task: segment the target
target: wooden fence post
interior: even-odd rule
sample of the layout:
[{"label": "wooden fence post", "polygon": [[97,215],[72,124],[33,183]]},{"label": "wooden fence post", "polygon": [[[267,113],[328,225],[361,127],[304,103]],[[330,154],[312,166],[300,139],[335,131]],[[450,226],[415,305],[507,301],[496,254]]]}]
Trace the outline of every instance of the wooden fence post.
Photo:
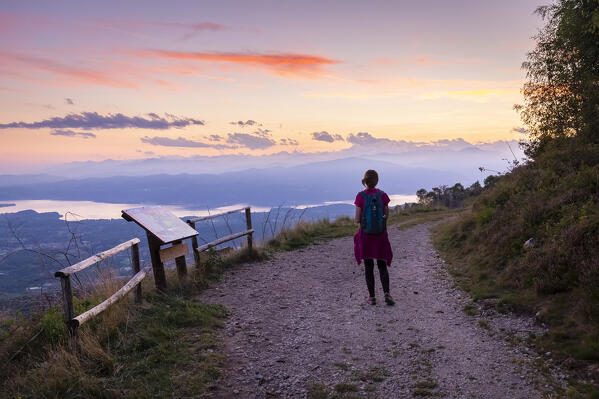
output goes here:
[{"label": "wooden fence post", "polygon": [[[134,274],[137,274],[140,270],[139,244],[134,244],[131,248],[132,258],[132,262],[133,266]],[[135,302],[137,303],[141,303],[142,299],[142,291],[141,282],[136,286],[135,297]]]},{"label": "wooden fence post", "polygon": [[[184,255],[179,257],[175,258],[175,260],[177,271],[178,276],[180,281],[183,281],[187,276],[186,260]],[[177,240],[172,243],[173,247],[175,245],[181,244],[183,240]]]},{"label": "wooden fence post", "polygon": [[68,327],[70,336],[73,337],[75,334],[75,330],[73,327],[71,322],[74,317],[74,313],[73,298],[70,275],[60,276],[61,285],[63,297],[63,302],[65,317],[65,321]]},{"label": "wooden fence post", "polygon": [[[192,236],[191,240],[192,244],[192,249],[194,257],[196,269],[201,267],[201,262],[200,255],[196,250],[198,247],[198,243],[197,236]],[[191,221],[186,222],[195,230],[196,226],[195,222]]]},{"label": "wooden fence post", "polygon": [[148,241],[152,264],[153,273],[155,281],[156,288],[160,291],[164,292],[167,288],[167,283],[164,269],[164,265],[160,259],[160,246],[161,244],[151,233],[147,232]]},{"label": "wooden fence post", "polygon": [[[245,210],[246,222],[246,226],[247,230],[251,230],[252,228],[251,213],[250,207],[246,207]],[[252,256],[253,238],[253,233],[248,233],[247,238],[248,252],[250,257]]]}]

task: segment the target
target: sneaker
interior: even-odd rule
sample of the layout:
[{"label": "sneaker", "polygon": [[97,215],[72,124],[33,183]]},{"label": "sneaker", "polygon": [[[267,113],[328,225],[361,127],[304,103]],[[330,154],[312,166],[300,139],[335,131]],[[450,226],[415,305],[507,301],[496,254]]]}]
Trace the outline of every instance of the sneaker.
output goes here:
[{"label": "sneaker", "polygon": [[376,298],[374,297],[368,297],[367,302],[368,304],[372,305],[376,305]]},{"label": "sneaker", "polygon": [[389,293],[386,293],[384,299],[386,304],[390,306],[394,305],[395,303],[394,299],[393,299]]}]

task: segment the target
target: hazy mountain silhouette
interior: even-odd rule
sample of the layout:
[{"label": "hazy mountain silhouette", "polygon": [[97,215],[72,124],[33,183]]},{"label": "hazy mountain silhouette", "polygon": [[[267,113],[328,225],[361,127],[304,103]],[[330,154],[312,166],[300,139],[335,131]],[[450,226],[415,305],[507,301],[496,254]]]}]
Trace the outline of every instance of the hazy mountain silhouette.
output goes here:
[{"label": "hazy mountain silhouette", "polygon": [[0,193],[0,200],[39,199],[64,200],[86,200],[100,202],[112,202],[174,204],[215,207],[238,203],[249,203],[255,205],[275,206],[282,204],[299,204],[352,199],[361,186],[360,181],[365,170],[373,168],[379,171],[381,177],[380,186],[390,193],[401,194],[413,194],[418,188],[463,181],[467,184],[471,178],[450,170],[436,170],[424,168],[411,168],[387,162],[360,158],[346,158],[338,160],[318,162],[292,167],[253,168],[241,171],[218,174],[184,174],[172,175],[162,174],[146,176],[120,176],[101,178],[74,179],[41,183],[4,185]]}]

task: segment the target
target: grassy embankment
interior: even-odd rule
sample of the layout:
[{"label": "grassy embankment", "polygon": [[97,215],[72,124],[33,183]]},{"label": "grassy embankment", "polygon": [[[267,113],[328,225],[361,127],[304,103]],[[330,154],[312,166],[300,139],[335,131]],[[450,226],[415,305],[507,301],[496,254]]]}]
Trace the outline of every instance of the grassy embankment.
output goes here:
[{"label": "grassy embankment", "polygon": [[[499,178],[493,187],[485,192],[473,202],[471,209],[452,222],[438,227],[434,235],[435,244],[450,263],[450,268],[462,288],[470,292],[474,301],[495,297],[497,309],[532,314],[549,327],[548,333],[538,337],[532,336],[530,340],[542,352],[551,351],[555,359],[575,369],[586,371],[597,370],[591,363],[599,360],[599,145],[581,145],[571,140],[552,144],[535,161],[515,169],[510,173]],[[533,242],[529,249],[523,244],[531,238]]]},{"label": "grassy embankment", "polygon": [[[143,282],[144,298],[143,305],[135,306],[129,297],[79,330],[79,351],[71,351],[60,307],[52,307],[28,318],[20,317],[1,321],[0,326],[0,378],[3,382],[1,396],[10,398],[43,397],[98,397],[102,398],[125,397],[164,397],[201,396],[207,394],[220,378],[224,360],[219,348],[218,331],[227,312],[222,306],[202,304],[196,298],[198,293],[218,279],[224,269],[239,263],[262,259],[275,251],[293,250],[317,242],[354,234],[357,226],[348,218],[341,218],[335,221],[322,220],[314,223],[303,223],[284,231],[256,251],[251,260],[245,250],[222,259],[214,252],[206,258],[204,270],[191,271],[187,284],[179,285],[173,271],[166,275],[170,285],[167,293],[156,293],[151,277]],[[392,212],[389,222],[405,228],[418,223],[440,219],[453,212],[445,210],[413,209],[414,210]],[[108,276],[102,279],[103,283],[87,291],[76,303],[76,314],[95,306],[117,289],[120,284]]]}]

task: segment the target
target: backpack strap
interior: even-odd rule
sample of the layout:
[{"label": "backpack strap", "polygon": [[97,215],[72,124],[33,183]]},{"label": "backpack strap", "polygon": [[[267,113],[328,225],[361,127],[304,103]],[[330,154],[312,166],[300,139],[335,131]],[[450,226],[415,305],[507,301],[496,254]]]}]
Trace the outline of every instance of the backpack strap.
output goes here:
[{"label": "backpack strap", "polygon": [[360,191],[359,194],[364,200],[364,205],[362,209],[366,206],[366,201],[368,197],[366,193],[364,191]]}]

